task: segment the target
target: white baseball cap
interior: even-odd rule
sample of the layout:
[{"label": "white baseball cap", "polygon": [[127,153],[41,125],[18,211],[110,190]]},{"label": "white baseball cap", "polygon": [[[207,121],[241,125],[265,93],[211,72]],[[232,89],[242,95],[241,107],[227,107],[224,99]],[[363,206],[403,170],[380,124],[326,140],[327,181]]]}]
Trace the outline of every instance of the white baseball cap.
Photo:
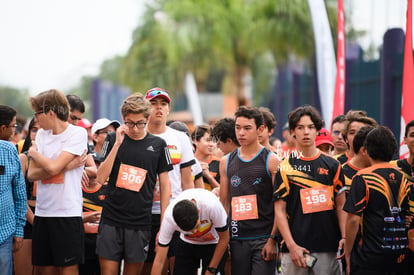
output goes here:
[{"label": "white baseball cap", "polygon": [[105,128],[110,125],[113,125],[116,130],[120,125],[120,123],[116,120],[114,120],[110,121],[110,120],[106,118],[102,118],[100,119],[99,119],[93,124],[92,129],[92,134],[94,134],[98,131]]}]

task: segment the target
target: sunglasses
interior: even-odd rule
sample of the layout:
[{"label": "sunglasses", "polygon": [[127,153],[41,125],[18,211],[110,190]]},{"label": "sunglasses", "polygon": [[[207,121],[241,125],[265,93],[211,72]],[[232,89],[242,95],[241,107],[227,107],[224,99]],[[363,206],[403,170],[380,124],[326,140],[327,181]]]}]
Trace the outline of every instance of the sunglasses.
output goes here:
[{"label": "sunglasses", "polygon": [[146,93],[145,98],[146,100],[150,100],[155,97],[158,96],[162,96],[166,97],[170,102],[170,99],[169,94],[165,91],[161,89],[151,89]]},{"label": "sunglasses", "polygon": [[76,121],[74,120],[78,120],[78,121],[83,119],[81,118],[80,118],[74,115],[70,115],[71,120]]}]

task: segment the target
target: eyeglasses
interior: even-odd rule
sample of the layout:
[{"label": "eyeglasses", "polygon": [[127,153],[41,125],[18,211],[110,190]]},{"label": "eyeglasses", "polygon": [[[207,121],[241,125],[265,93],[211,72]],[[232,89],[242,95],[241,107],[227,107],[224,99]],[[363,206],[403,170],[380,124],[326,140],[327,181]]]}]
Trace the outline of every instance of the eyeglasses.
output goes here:
[{"label": "eyeglasses", "polygon": [[131,129],[134,128],[135,125],[138,129],[140,128],[144,128],[147,123],[148,122],[144,122],[140,121],[135,123],[133,122],[128,121],[124,123],[126,124],[125,125],[129,128]]},{"label": "eyeglasses", "polygon": [[109,134],[115,132],[113,131],[99,131],[97,132],[98,136],[100,134]]},{"label": "eyeglasses", "polygon": [[80,118],[74,115],[70,115],[71,120],[76,121],[74,120],[78,120],[78,121],[83,119],[81,118]]},{"label": "eyeglasses", "polygon": [[8,125],[6,126],[7,128],[14,127],[14,128],[18,127],[18,124],[16,123],[12,125]]},{"label": "eyeglasses", "polygon": [[44,113],[44,111],[40,110],[42,111],[38,111],[34,113],[34,116],[37,117],[37,115]]}]

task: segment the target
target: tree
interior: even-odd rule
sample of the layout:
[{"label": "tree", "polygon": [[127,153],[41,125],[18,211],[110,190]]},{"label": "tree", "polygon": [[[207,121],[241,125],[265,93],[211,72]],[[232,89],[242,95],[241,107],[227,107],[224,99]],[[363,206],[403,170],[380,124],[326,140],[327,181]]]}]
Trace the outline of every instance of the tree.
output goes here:
[{"label": "tree", "polygon": [[30,95],[28,91],[26,90],[20,90],[16,88],[5,86],[0,86],[0,101],[2,105],[6,105],[16,109],[17,112],[19,116],[30,117],[34,116],[33,115],[33,111],[30,105],[29,101]]},{"label": "tree", "polygon": [[149,6],[144,18],[144,23],[135,30],[133,43],[124,61],[124,66],[121,71],[121,79],[130,86],[151,84],[145,87],[157,85],[176,88],[181,87],[186,71],[194,72],[198,84],[203,83],[207,77],[210,68],[214,68],[224,70],[226,74],[223,89],[237,96],[240,105],[251,101],[247,94],[248,85],[247,80],[252,72],[252,67],[259,62],[265,60],[262,56],[272,59],[274,64],[288,60],[291,55],[307,58],[313,54],[313,31],[307,2],[302,0],[181,0],[158,0],[153,6]]}]

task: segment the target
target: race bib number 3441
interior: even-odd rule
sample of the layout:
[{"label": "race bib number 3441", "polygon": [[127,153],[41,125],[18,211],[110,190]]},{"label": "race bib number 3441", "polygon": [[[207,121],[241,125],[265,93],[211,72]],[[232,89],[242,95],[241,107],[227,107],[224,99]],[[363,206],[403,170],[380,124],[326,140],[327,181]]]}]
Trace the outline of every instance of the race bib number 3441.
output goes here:
[{"label": "race bib number 3441", "polygon": [[305,214],[324,211],[331,210],[333,209],[333,205],[331,195],[331,186],[325,186],[323,187],[311,188],[301,189],[300,194],[302,206],[303,213]]},{"label": "race bib number 3441", "polygon": [[141,168],[128,165],[124,164],[121,164],[120,167],[118,174],[116,185],[118,187],[137,192],[139,192],[142,186],[145,181],[147,170]]}]

